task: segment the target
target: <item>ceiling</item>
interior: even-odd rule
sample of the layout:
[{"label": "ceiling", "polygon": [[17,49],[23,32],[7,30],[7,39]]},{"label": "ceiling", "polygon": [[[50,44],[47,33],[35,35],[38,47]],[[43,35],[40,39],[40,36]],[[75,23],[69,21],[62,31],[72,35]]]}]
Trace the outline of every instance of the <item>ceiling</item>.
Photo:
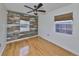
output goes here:
[{"label": "ceiling", "polygon": [[[17,12],[26,13],[32,9],[25,8],[24,5],[29,5],[27,6],[34,7],[32,6],[37,5],[37,3],[5,3],[5,5],[7,9],[7,10],[16,11]],[[69,3],[43,3],[44,6],[39,9],[43,9],[47,11],[45,12],[49,12],[54,10],[58,8],[60,8],[71,4]],[[31,14],[32,14],[32,13],[31,12]]]}]

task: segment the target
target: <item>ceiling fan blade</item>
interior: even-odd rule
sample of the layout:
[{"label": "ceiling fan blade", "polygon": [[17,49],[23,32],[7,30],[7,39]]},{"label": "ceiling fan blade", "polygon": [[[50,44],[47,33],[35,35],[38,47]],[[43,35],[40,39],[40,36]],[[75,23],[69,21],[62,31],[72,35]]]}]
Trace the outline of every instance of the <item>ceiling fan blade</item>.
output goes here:
[{"label": "ceiling fan blade", "polygon": [[26,5],[23,6],[33,10],[34,9]]},{"label": "ceiling fan blade", "polygon": [[45,13],[47,11],[43,10],[36,10],[39,12],[44,12]]},{"label": "ceiling fan blade", "polygon": [[39,3],[37,7],[37,9],[38,9],[44,5],[41,3]]},{"label": "ceiling fan blade", "polygon": [[34,12],[32,11],[28,11],[30,12],[26,12],[29,13]]}]

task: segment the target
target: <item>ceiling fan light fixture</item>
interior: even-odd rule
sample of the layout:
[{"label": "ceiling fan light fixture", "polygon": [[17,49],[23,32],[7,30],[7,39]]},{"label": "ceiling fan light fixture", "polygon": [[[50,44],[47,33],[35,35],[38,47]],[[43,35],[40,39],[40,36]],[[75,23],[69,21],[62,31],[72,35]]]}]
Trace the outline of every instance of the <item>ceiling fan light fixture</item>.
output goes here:
[{"label": "ceiling fan light fixture", "polygon": [[44,5],[41,3],[37,4],[39,5],[34,5],[34,8],[32,8],[26,5],[23,6],[26,7],[32,10],[26,13],[30,13],[34,12],[34,15],[38,15],[37,11],[38,12],[45,13],[47,11],[43,10],[39,10],[39,8],[40,8]]}]

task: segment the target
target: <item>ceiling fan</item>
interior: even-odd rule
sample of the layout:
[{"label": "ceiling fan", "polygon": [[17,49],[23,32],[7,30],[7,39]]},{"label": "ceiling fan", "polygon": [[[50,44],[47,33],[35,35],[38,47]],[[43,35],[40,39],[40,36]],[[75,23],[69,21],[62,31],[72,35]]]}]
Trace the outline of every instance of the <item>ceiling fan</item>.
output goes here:
[{"label": "ceiling fan", "polygon": [[32,10],[27,12],[28,13],[34,12],[34,15],[38,15],[38,11],[39,12],[45,13],[47,11],[38,9],[44,5],[41,3],[37,4],[39,5],[34,5],[34,8],[32,8],[26,5],[23,6],[26,7]]}]

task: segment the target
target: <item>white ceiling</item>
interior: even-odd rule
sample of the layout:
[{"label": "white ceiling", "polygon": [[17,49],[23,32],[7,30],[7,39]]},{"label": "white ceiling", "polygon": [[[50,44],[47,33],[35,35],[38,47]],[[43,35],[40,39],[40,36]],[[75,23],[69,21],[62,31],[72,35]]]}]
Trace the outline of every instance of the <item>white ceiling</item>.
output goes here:
[{"label": "white ceiling", "polygon": [[[29,5],[27,6],[33,7],[33,6],[38,4],[36,3],[5,3],[5,5],[7,9],[8,10],[20,12],[25,13],[31,10],[32,9],[25,8],[24,5]],[[44,6],[39,9],[43,9],[47,11],[48,12],[52,11],[58,8],[60,8],[71,4],[69,3],[43,3]]]}]

